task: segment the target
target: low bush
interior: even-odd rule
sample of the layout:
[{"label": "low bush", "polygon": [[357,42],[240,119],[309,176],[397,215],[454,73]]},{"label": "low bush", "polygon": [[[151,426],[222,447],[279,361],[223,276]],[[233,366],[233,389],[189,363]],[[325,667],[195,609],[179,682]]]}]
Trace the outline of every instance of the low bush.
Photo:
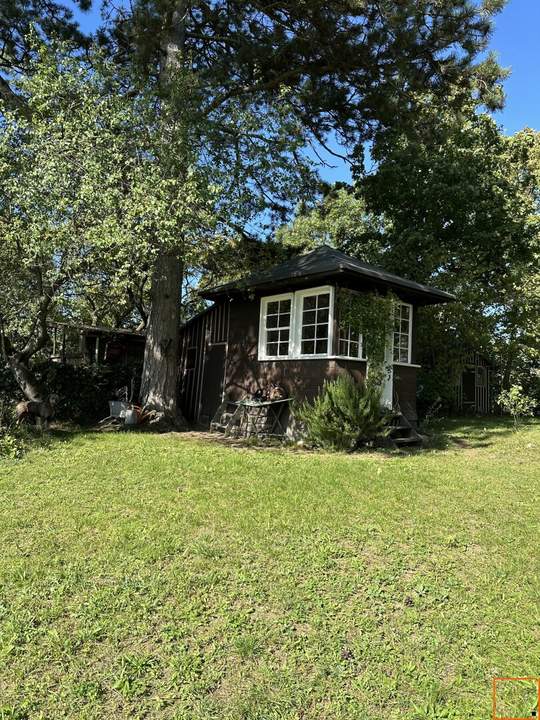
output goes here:
[{"label": "low bush", "polygon": [[24,454],[26,447],[25,443],[20,433],[16,429],[7,427],[0,427],[0,459],[7,459],[16,460],[21,458]]},{"label": "low bush", "polygon": [[503,410],[511,415],[514,421],[514,426],[517,431],[521,422],[524,417],[533,417],[536,404],[536,400],[528,396],[524,393],[521,385],[513,385],[510,389],[502,391],[498,397],[497,402]]},{"label": "low bush", "polygon": [[118,390],[127,386],[129,395],[133,384],[134,397],[137,398],[140,373],[140,367],[124,365],[65,365],[54,363],[45,363],[37,368],[40,378],[50,393],[56,396],[55,415],[56,420],[72,421],[82,424],[92,423],[105,417],[109,414],[108,401],[115,398]]},{"label": "low bush", "polygon": [[325,383],[321,392],[311,403],[307,401],[294,409],[294,416],[303,426],[305,438],[311,445],[328,450],[341,451],[352,451],[364,444],[387,435],[390,413],[381,407],[381,388],[373,383],[357,383],[349,374]]},{"label": "low bush", "polygon": [[[138,394],[141,371],[140,366],[122,365],[82,365],[76,366],[45,361],[37,364],[34,368],[38,379],[46,388],[48,393],[55,396],[55,419],[62,421],[70,421],[82,424],[89,424],[108,416],[108,401],[114,398],[118,390],[124,387],[128,387],[128,395],[132,391],[135,398]],[[9,368],[0,366],[0,404],[12,417],[14,407],[23,397]]]}]

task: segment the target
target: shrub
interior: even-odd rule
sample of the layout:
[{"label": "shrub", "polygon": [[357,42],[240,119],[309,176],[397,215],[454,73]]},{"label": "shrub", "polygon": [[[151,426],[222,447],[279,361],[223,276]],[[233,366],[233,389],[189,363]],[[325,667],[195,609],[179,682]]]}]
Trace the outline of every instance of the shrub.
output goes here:
[{"label": "shrub", "polygon": [[534,399],[524,394],[523,389],[521,385],[514,385],[508,390],[502,391],[498,397],[497,402],[504,411],[512,415],[515,429],[517,430],[522,419],[528,416],[533,416],[536,403]]},{"label": "shrub", "polygon": [[19,433],[12,429],[5,427],[0,427],[0,458],[15,460],[20,459],[23,455],[25,451],[25,444]]},{"label": "shrub", "polygon": [[47,362],[37,367],[37,372],[50,393],[56,395],[55,419],[73,421],[83,424],[96,422],[109,414],[108,400],[114,399],[116,391],[125,386],[129,388],[134,381],[136,398],[140,374],[140,367],[125,365],[72,365]]},{"label": "shrub", "polygon": [[294,414],[303,426],[306,440],[315,446],[330,450],[353,451],[361,445],[380,437],[385,436],[389,415],[381,406],[381,388],[372,383],[357,383],[350,375],[340,377],[333,381],[326,381],[320,394],[311,403],[307,401],[294,409]]},{"label": "shrub", "polygon": [[[55,363],[47,360],[36,364],[34,368],[37,377],[43,384],[50,395],[56,396],[55,419],[59,420],[73,421],[81,424],[92,423],[107,416],[109,412],[108,401],[114,398],[117,390],[123,387],[133,388],[135,397],[137,397],[140,380],[141,369],[139,365],[72,365]],[[5,366],[0,366],[0,411],[3,406],[5,412],[12,416],[14,407],[18,401],[23,399],[22,393],[15,382],[11,370]]]}]

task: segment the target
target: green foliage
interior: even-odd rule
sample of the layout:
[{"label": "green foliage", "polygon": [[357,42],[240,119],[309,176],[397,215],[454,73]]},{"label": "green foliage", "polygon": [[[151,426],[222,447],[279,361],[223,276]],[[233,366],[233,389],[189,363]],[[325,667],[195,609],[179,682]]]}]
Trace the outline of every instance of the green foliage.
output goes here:
[{"label": "green foliage", "polygon": [[537,403],[535,399],[524,394],[522,386],[518,385],[513,385],[507,390],[503,390],[497,398],[498,403],[504,411],[508,413],[513,417],[515,430],[517,430],[521,422],[524,417],[532,417]]},{"label": "green foliage", "polygon": [[455,294],[459,303],[423,310],[418,325],[418,361],[423,367],[421,383],[428,396],[438,383],[444,404],[451,399],[455,379],[466,355],[475,350],[486,354],[500,370],[500,384],[507,389],[513,383],[525,384],[532,393],[532,371],[540,356],[539,314],[540,302],[538,271],[540,252],[540,133],[526,129],[508,138],[490,116],[476,112],[476,101],[465,103],[460,114],[438,103],[429,93],[417,96],[418,111],[416,120],[377,134],[372,154],[376,166],[370,174],[359,172],[357,188],[370,212],[384,218],[379,243],[385,249],[380,262],[389,270],[418,281],[432,284]]},{"label": "green foliage", "polygon": [[[399,123],[416,110],[410,99],[414,92],[426,87],[442,99],[448,99],[450,83],[456,83],[466,93],[478,86],[486,96],[498,83],[501,74],[496,63],[477,62],[490,35],[496,7],[481,7],[473,0],[447,0],[443,3],[430,0],[402,0],[397,9],[394,0],[369,0],[341,2],[310,0],[301,3],[284,0],[270,4],[225,0],[192,0],[189,13],[182,15],[172,0],[142,0],[133,5],[133,12],[123,9],[112,15],[109,39],[118,56],[132,63],[145,75],[155,78],[159,75],[165,42],[181,35],[182,46],[204,89],[203,112],[224,104],[232,97],[240,97],[252,104],[267,100],[274,101],[283,92],[289,93],[298,117],[311,129],[315,140],[324,140],[331,129],[339,129],[344,139],[369,136],[377,125]],[[182,19],[181,29],[176,26],[179,14]]]},{"label": "green foliage", "polygon": [[315,446],[328,450],[343,451],[353,451],[361,445],[384,435],[389,415],[381,408],[381,393],[379,385],[370,382],[358,383],[350,375],[343,375],[332,381],[326,381],[321,392],[312,402],[306,401],[294,409],[294,415],[304,426],[306,439]]},{"label": "green foliage", "polygon": [[[38,381],[47,387],[50,393],[55,396],[54,419],[60,421],[69,421],[84,425],[95,422],[107,416],[109,411],[108,401],[114,398],[117,391],[126,386],[129,393],[134,386],[134,397],[136,397],[140,381],[141,367],[137,365],[65,365],[48,361],[43,361],[35,364],[35,374]],[[0,370],[0,406],[5,423],[9,425],[13,422],[14,406],[23,398],[10,370],[6,367]]]},{"label": "green foliage", "polygon": [[388,344],[388,339],[393,331],[394,323],[394,312],[397,299],[392,293],[381,295],[374,293],[356,293],[346,289],[339,289],[337,297],[338,321],[341,329],[345,329],[350,326],[353,332],[363,335],[364,353],[375,366],[383,367],[385,358],[385,351]]},{"label": "green foliage", "polygon": [[26,449],[26,445],[21,432],[17,431],[17,429],[13,427],[0,426],[0,459],[4,459],[17,460],[23,457]]},{"label": "green foliage", "polygon": [[292,221],[278,228],[276,238],[286,246],[301,251],[308,251],[324,244],[332,246],[343,252],[354,255],[363,261],[373,263],[379,260],[381,251],[379,218],[367,212],[364,199],[353,191],[351,187],[338,184],[327,190],[322,199],[309,205],[300,204]]},{"label": "green foliage", "polygon": [[82,424],[93,423],[109,415],[108,401],[114,398],[117,391],[126,386],[129,393],[133,382],[135,390],[134,397],[136,397],[141,373],[141,366],[117,365],[64,365],[47,362],[36,366],[36,375],[58,399],[55,405],[55,420],[73,421]]}]

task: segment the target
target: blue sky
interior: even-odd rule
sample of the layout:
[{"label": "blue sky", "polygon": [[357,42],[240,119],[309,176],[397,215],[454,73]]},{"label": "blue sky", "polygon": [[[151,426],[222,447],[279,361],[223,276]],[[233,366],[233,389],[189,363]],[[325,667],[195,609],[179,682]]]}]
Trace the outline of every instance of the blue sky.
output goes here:
[{"label": "blue sky", "polygon": [[[540,130],[540,0],[508,0],[506,8],[497,16],[495,30],[490,46],[498,55],[500,65],[511,68],[511,75],[505,83],[505,90],[507,96],[505,110],[496,114],[496,118],[506,133],[512,134],[526,126]],[[348,179],[347,167],[333,157],[328,161],[337,167],[323,169],[322,176],[329,181]],[[90,13],[77,14],[84,29],[93,30],[99,23],[99,14],[97,8]]]}]

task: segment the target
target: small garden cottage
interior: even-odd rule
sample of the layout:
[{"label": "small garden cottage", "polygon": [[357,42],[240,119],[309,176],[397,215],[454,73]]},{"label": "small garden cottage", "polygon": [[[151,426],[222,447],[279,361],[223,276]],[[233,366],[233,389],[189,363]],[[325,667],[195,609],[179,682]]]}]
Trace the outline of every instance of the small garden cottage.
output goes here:
[{"label": "small garden cottage", "polygon": [[205,299],[213,301],[213,305],[189,321],[182,330],[180,405],[187,419],[207,426],[224,399],[237,400],[272,385],[280,385],[288,396],[300,400],[316,396],[325,381],[347,371],[360,381],[369,371],[369,337],[364,338],[357,323],[351,323],[349,309],[355,298],[364,299],[392,298],[393,318],[385,349],[384,405],[398,408],[413,426],[416,422],[416,310],[421,306],[452,301],[454,297],[448,293],[413,282],[357,260],[327,246],[322,246],[316,250],[240,280],[206,290],[202,294]]}]

